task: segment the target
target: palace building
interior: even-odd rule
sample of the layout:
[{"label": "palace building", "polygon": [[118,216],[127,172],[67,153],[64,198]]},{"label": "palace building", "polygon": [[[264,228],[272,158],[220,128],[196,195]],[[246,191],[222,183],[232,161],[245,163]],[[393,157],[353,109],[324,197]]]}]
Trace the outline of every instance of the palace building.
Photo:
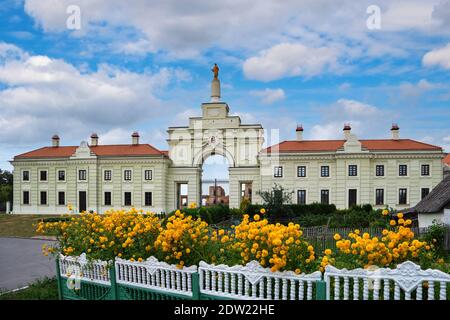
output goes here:
[{"label": "palace building", "polygon": [[62,146],[58,135],[52,136],[52,145],[15,156],[11,163],[14,168],[14,194],[13,213],[40,214],[55,214],[65,212],[67,204],[72,204],[79,212],[87,210],[102,212],[111,208],[129,208],[134,207],[156,212],[169,212],[193,202],[202,204],[202,164],[210,155],[220,155],[226,158],[229,166],[229,207],[238,207],[244,197],[255,203],[262,202],[257,192],[269,190],[277,183],[294,192],[293,203],[334,203],[339,208],[347,208],[354,204],[371,204],[377,208],[388,206],[399,209],[413,207],[443,180],[443,159],[445,155],[440,147],[409,139],[400,139],[398,125],[391,126],[391,139],[358,139],[351,131],[350,124],[345,124],[342,138],[335,140],[303,140],[303,127],[296,127],[297,140],[281,142],[264,149],[265,133],[261,124],[242,124],[240,117],[229,114],[229,106],[220,100],[220,83],[216,64],[212,84],[211,101],[201,104],[202,116],[189,118],[188,126],[168,128],[168,152],[139,142],[139,134],[135,131],[131,137],[131,143],[123,145],[102,145],[97,135],[93,133],[89,143],[83,141],[79,146]]}]

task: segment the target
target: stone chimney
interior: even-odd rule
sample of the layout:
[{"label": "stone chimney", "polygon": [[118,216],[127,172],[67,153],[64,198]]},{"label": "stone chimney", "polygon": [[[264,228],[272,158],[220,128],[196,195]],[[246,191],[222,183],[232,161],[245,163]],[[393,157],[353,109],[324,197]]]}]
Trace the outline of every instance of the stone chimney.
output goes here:
[{"label": "stone chimney", "polygon": [[344,134],[345,141],[346,140],[348,140],[350,136],[351,132],[351,127],[349,123],[346,123],[344,126],[343,130]]},{"label": "stone chimney", "polygon": [[55,147],[59,147],[60,139],[58,135],[56,133],[54,136],[53,134],[52,141],[52,146]]},{"label": "stone chimney", "polygon": [[391,129],[391,138],[394,140],[398,140],[399,138],[399,126],[395,123],[393,123]]},{"label": "stone chimney", "polygon": [[140,137],[138,132],[137,131],[133,132],[133,133],[131,137],[132,137],[132,145],[138,145],[139,143],[139,137]]},{"label": "stone chimney", "polygon": [[98,144],[98,135],[96,133],[92,133],[91,138],[90,136],[91,140],[90,146],[97,146]]},{"label": "stone chimney", "polygon": [[301,125],[297,125],[296,132],[296,140],[298,141],[302,141],[303,139],[303,126]]}]

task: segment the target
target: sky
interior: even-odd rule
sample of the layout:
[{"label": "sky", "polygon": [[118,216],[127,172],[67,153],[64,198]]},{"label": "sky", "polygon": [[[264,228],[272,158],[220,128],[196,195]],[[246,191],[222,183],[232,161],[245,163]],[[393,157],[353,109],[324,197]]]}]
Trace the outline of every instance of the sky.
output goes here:
[{"label": "sky", "polygon": [[132,131],[139,131],[142,141],[166,151],[167,126],[188,124],[188,117],[201,115],[201,103],[209,101],[212,64],[219,64],[223,101],[227,102],[232,113],[241,116],[243,123],[261,123],[266,130],[279,130],[280,140],[294,140],[297,123],[304,126],[304,139],[341,139],[343,123],[350,123],[354,134],[361,138],[389,138],[391,123],[399,123],[400,137],[414,139],[441,146],[450,153],[450,0],[353,1],[293,0],[275,1],[223,0],[219,1],[201,0],[121,1],[115,0],[1,0],[0,9],[0,168],[11,170],[9,162],[15,155],[51,144],[51,136],[56,133],[60,136],[62,145],[78,145],[96,131],[100,144],[130,143]]}]

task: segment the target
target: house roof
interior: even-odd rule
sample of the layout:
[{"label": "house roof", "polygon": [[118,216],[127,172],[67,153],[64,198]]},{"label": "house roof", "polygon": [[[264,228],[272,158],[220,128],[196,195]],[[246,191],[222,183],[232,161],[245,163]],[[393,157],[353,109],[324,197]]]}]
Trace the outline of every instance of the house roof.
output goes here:
[{"label": "house roof", "polygon": [[[91,152],[98,156],[166,156],[166,153],[157,149],[149,144],[139,144],[137,145],[127,144],[125,145],[107,145],[89,146]],[[73,155],[78,147],[76,146],[60,146],[58,147],[45,147],[41,148],[15,156],[14,159],[24,159],[47,158],[66,158]]]},{"label": "house roof", "polygon": [[[291,141],[284,141],[276,145],[267,148],[261,152],[266,153],[264,152],[270,153],[275,146],[279,148],[280,153],[311,152],[317,152],[336,151],[340,148],[342,148],[346,140],[306,140],[298,141],[295,140]],[[437,146],[432,145],[409,139],[400,139],[396,140],[392,139],[380,139],[376,140],[360,140],[362,147],[372,151],[442,151],[442,148]]]},{"label": "house roof", "polygon": [[450,176],[446,176],[436,187],[432,189],[430,193],[415,206],[411,211],[419,213],[434,213],[439,212],[445,207],[450,204]]},{"label": "house roof", "polygon": [[450,152],[449,155],[448,153],[444,159],[443,158],[443,163],[448,166],[450,166]]}]

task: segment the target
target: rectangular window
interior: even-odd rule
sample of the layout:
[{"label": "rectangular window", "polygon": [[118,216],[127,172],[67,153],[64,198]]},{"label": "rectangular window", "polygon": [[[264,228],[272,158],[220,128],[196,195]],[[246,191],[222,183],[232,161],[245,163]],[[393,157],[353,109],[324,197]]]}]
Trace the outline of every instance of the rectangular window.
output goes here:
[{"label": "rectangular window", "polygon": [[349,165],[348,168],[348,175],[351,176],[357,176],[357,165]]},{"label": "rectangular window", "polygon": [[384,189],[376,189],[376,205],[383,205],[384,203]]},{"label": "rectangular window", "polygon": [[63,170],[59,170],[58,173],[58,181],[65,181],[65,171]]},{"label": "rectangular window", "polygon": [[29,205],[30,203],[30,195],[29,191],[23,191],[23,201],[22,201],[24,205]]},{"label": "rectangular window", "polygon": [[104,193],[104,205],[107,206],[111,206],[112,200],[112,193],[109,191],[105,192]]},{"label": "rectangular window", "polygon": [[87,178],[87,171],[85,170],[79,170],[78,173],[78,177],[79,175],[78,179],[81,181],[85,181]]},{"label": "rectangular window", "polygon": [[63,191],[59,191],[58,194],[58,205],[65,205],[65,192]]},{"label": "rectangular window", "polygon": [[429,194],[430,190],[429,188],[422,188],[421,191],[421,199],[423,199]]},{"label": "rectangular window", "polygon": [[384,165],[376,165],[376,176],[384,176]]},{"label": "rectangular window", "polygon": [[407,204],[407,189],[405,188],[400,188],[399,191],[399,204]]},{"label": "rectangular window", "polygon": [[329,190],[321,190],[321,203],[324,204],[329,204]]},{"label": "rectangular window", "polygon": [[430,165],[426,164],[422,164],[424,165],[421,165],[421,175],[424,176],[429,176],[430,174]]},{"label": "rectangular window", "polygon": [[321,166],[321,177],[329,177],[329,166]]},{"label": "rectangular window", "polygon": [[124,170],[124,180],[127,181],[131,181],[132,179],[132,171],[130,170]]},{"label": "rectangular window", "polygon": [[283,167],[281,166],[278,166],[274,167],[274,177],[283,177]]},{"label": "rectangular window", "polygon": [[146,206],[152,206],[152,192],[145,192],[144,197],[145,203],[144,201],[145,205]]},{"label": "rectangular window", "polygon": [[45,191],[41,191],[40,194],[40,205],[47,205],[47,192]]},{"label": "rectangular window", "polygon": [[47,181],[47,171],[45,170],[41,170],[40,173],[40,181]]},{"label": "rectangular window", "polygon": [[111,181],[112,179],[112,171],[110,170],[105,170],[104,173],[104,180],[107,181]]},{"label": "rectangular window", "polygon": [[131,206],[132,204],[132,199],[131,192],[125,192],[124,195],[124,205],[127,206]]},{"label": "rectangular window", "polygon": [[399,165],[399,176],[407,176],[407,165]]},{"label": "rectangular window", "polygon": [[26,170],[22,172],[22,180],[25,181],[29,181],[30,179],[30,175],[28,170]]},{"label": "rectangular window", "polygon": [[306,177],[306,166],[298,166],[297,169],[297,176],[300,177]]},{"label": "rectangular window", "polygon": [[152,180],[152,170],[145,170],[144,173],[144,179],[147,180]]},{"label": "rectangular window", "polygon": [[300,204],[304,204],[302,205],[306,204],[306,190],[298,190],[297,197],[297,203]]}]

